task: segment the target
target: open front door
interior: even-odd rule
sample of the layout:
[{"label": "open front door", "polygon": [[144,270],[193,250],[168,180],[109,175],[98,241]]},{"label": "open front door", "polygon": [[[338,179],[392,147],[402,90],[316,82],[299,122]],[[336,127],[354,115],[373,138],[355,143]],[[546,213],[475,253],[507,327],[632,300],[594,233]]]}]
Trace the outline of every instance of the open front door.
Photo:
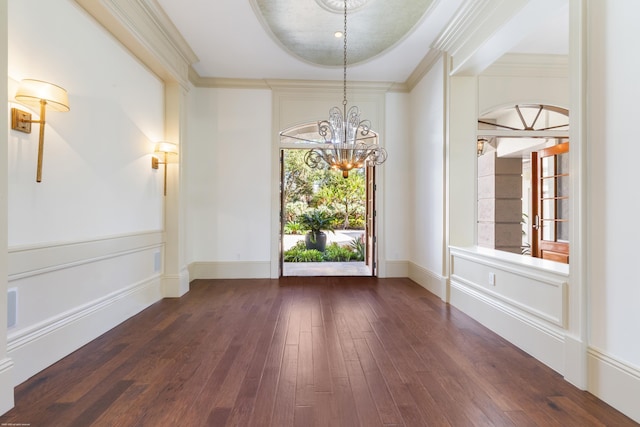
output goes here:
[{"label": "open front door", "polygon": [[285,190],[284,192],[285,177],[284,150],[280,150],[279,155],[280,178],[279,193],[280,202],[279,223],[279,271],[278,276],[281,277],[284,275],[283,267],[284,259],[284,237],[285,215]]},{"label": "open front door", "polygon": [[532,181],[532,211],[534,215],[532,223],[532,256],[564,263],[569,262],[569,142],[565,142],[532,154]]},{"label": "open front door", "polygon": [[372,166],[365,166],[366,192],[366,214],[365,237],[365,245],[366,249],[365,262],[369,268],[372,276],[377,276],[376,255],[375,218],[376,214],[375,209],[375,192],[376,188],[375,181],[375,168]]}]

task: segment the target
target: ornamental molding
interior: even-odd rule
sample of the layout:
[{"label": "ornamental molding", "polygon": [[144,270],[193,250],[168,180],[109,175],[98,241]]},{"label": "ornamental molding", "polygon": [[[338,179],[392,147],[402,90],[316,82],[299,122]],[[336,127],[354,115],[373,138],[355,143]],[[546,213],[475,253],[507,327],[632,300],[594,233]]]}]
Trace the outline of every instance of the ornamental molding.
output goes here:
[{"label": "ornamental molding", "polygon": [[[317,3],[323,8],[333,13],[341,14],[344,13],[344,0],[316,0]],[[367,4],[369,0],[347,0],[347,11],[355,11],[363,7]]]},{"label": "ornamental molding", "polygon": [[199,60],[196,55],[165,13],[156,0],[142,0],[138,1],[122,0],[75,0],[77,4],[95,19],[137,58],[153,72],[165,81],[176,81],[185,87],[189,84],[189,66]]}]

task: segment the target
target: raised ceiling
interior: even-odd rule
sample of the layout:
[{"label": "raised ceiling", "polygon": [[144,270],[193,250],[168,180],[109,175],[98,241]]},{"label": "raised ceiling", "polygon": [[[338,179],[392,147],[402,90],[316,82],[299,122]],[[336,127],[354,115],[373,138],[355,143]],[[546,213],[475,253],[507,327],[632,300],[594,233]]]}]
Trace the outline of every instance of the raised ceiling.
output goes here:
[{"label": "raised ceiling", "polygon": [[[336,38],[335,33],[344,29],[344,2],[332,0],[303,1],[297,0],[253,0],[255,5],[254,10],[267,31],[288,51],[295,56],[310,63],[325,66],[343,65],[343,38]],[[424,17],[434,0],[415,0],[408,2],[372,0],[349,0],[347,4],[347,25],[348,63],[355,64],[366,61],[386,51],[405,38]]]},{"label": "raised ceiling", "polygon": [[[143,0],[157,2],[199,59],[192,67],[201,78],[330,80],[342,80],[342,40],[334,37],[334,33],[343,27],[342,11],[330,11],[331,3],[336,10],[341,0]],[[469,0],[349,0],[358,2],[348,14],[349,80],[405,83],[433,49],[434,43],[461,9],[473,2]],[[528,53],[543,53],[566,54],[568,50],[568,7],[562,13],[549,14],[548,21],[538,23],[544,31],[521,35],[519,40],[513,39],[512,51],[522,50]],[[557,0],[561,3],[569,3],[565,0]]]}]

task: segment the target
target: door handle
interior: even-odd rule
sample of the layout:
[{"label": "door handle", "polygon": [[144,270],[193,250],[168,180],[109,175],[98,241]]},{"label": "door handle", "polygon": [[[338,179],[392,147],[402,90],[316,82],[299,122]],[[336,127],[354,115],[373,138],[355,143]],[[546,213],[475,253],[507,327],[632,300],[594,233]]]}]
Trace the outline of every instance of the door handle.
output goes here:
[{"label": "door handle", "polygon": [[534,222],[532,226],[533,229],[535,230],[539,230],[540,227],[539,222],[539,217],[540,216],[536,215],[534,217]]}]

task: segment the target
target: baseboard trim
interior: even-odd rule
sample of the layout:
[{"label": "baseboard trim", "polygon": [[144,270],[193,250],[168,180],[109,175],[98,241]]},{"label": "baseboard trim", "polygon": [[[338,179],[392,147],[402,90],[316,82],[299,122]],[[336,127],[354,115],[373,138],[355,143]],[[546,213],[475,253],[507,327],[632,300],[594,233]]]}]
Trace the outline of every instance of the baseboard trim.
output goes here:
[{"label": "baseboard trim", "polygon": [[177,298],[181,297],[189,291],[189,286],[190,278],[188,269],[185,266],[178,275],[165,275],[162,280],[163,296],[169,298]]},{"label": "baseboard trim", "polygon": [[14,364],[12,358],[5,358],[0,361],[0,415],[5,413],[14,406],[14,393],[13,372]]},{"label": "baseboard trim", "polygon": [[240,279],[263,278],[270,278],[271,273],[270,269],[271,265],[270,261],[262,262],[195,262],[190,264],[188,269],[190,280],[203,279]]},{"label": "baseboard trim", "polygon": [[406,261],[386,261],[385,264],[386,269],[384,277],[391,278],[404,277],[408,277],[409,271],[409,263]]},{"label": "baseboard trim", "polygon": [[158,301],[162,298],[161,281],[158,275],[141,282],[134,284],[84,305],[73,309],[35,325],[8,335],[7,352],[14,362],[13,385],[17,385],[126,320]]},{"label": "baseboard trim", "polygon": [[408,277],[430,292],[444,300],[446,297],[446,278],[435,273],[412,262],[408,262]]},{"label": "baseboard trim", "polygon": [[588,391],[600,399],[606,402],[637,422],[640,423],[640,407],[638,404],[638,396],[640,396],[640,368],[621,361],[594,348],[588,348]]}]

